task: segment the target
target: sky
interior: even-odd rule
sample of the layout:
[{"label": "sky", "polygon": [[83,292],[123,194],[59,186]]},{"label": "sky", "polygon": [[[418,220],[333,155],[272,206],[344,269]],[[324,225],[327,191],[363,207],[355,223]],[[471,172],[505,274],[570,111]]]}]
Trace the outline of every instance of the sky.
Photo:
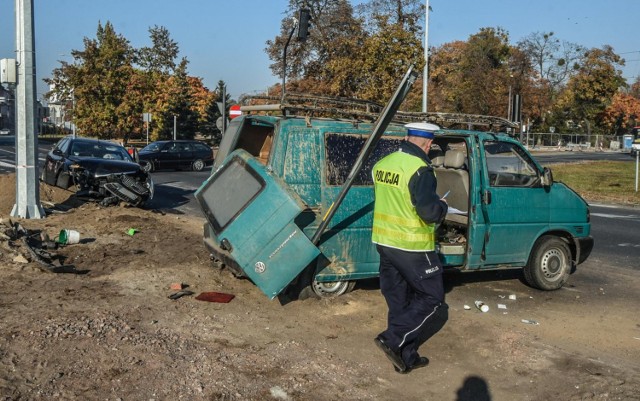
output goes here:
[{"label": "sky", "polygon": [[[264,50],[266,40],[276,38],[289,1],[285,0],[53,0],[34,0],[37,93],[39,99],[48,89],[41,79],[51,76],[51,71],[58,66],[60,60],[71,61],[70,51],[83,49],[83,38],[95,38],[98,23],[111,22],[117,32],[127,38],[133,47],[151,46],[148,29],[156,25],[166,27],[180,48],[180,57],[188,57],[190,75],[201,77],[208,88],[214,89],[220,79],[226,82],[228,91],[236,100],[240,95],[261,92],[282,80],[272,75],[269,68],[270,62]],[[627,61],[622,74],[631,83],[640,75],[640,0],[429,0],[432,11],[430,15],[428,37],[429,46],[438,46],[456,40],[466,40],[484,27],[501,27],[509,33],[511,45],[534,32],[553,32],[558,39],[591,48],[609,45]],[[15,58],[15,0],[0,0],[0,58]],[[351,0],[355,5],[363,0]]]}]

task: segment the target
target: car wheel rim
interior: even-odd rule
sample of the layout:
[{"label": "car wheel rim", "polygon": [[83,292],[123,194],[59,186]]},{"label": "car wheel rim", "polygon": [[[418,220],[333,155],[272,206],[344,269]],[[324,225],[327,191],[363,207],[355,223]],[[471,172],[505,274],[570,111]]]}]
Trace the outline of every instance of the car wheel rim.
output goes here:
[{"label": "car wheel rim", "polygon": [[197,170],[201,170],[204,166],[202,161],[198,160],[194,162],[194,169]]},{"label": "car wheel rim", "polygon": [[565,269],[566,263],[564,253],[557,249],[551,249],[544,254],[542,258],[541,268],[544,275],[547,280],[554,281],[560,278],[562,274]]}]

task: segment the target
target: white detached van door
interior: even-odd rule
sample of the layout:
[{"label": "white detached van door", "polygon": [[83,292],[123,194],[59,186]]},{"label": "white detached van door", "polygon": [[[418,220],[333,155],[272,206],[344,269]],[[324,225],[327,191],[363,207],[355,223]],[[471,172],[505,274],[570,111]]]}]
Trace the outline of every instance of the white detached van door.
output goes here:
[{"label": "white detached van door", "polygon": [[273,175],[249,153],[241,149],[231,153],[220,167],[196,192],[196,198],[215,233],[222,249],[226,250],[248,277],[271,299],[277,295],[310,263],[321,253],[318,249],[294,222],[297,216],[305,209],[305,205],[295,193],[291,191],[281,179]]}]

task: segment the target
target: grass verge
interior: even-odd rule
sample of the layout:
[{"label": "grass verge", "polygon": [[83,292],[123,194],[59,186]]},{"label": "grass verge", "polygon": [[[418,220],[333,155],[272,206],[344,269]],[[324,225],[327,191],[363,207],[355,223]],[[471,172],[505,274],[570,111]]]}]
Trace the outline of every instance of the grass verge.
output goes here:
[{"label": "grass verge", "polygon": [[553,173],[554,181],[562,181],[590,202],[606,202],[637,206],[640,206],[640,192],[635,192],[635,163],[611,161],[586,161],[577,163],[554,164],[550,166]]}]

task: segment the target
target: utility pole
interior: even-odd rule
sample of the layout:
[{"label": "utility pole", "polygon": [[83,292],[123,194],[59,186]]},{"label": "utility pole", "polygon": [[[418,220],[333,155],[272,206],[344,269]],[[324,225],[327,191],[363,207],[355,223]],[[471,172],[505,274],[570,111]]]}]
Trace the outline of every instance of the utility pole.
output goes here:
[{"label": "utility pole", "polygon": [[11,212],[11,217],[17,217],[33,219],[45,217],[45,213],[40,204],[38,170],[38,142],[35,130],[36,115],[35,56],[35,43],[33,23],[34,19],[33,8],[33,0],[15,0],[16,28],[16,43],[18,70],[16,93],[16,135],[15,139],[16,151],[16,202]]},{"label": "utility pole", "polygon": [[423,74],[423,93],[422,112],[425,113],[427,112],[427,105],[428,83],[428,58],[428,41],[429,19],[429,0],[426,0],[425,8],[425,26],[424,49],[424,58],[425,62]]},{"label": "utility pole", "polygon": [[173,117],[173,140],[176,140],[177,134],[176,135],[177,129],[176,131],[177,123],[177,115],[174,114]]}]

